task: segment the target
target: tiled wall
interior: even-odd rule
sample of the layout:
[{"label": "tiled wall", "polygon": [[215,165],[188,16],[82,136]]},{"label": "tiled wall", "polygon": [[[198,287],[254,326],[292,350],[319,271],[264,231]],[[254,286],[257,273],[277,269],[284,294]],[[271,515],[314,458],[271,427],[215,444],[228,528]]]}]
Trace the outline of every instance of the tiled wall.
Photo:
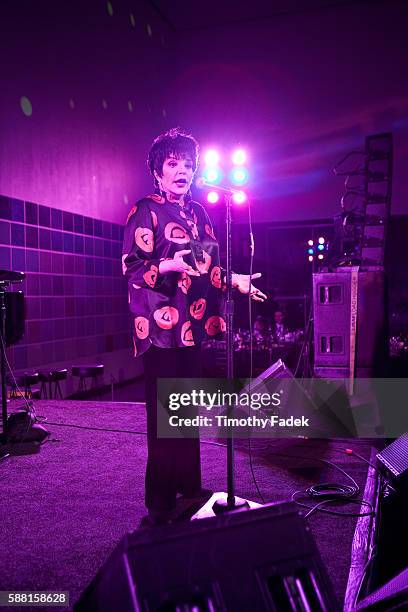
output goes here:
[{"label": "tiled wall", "polygon": [[36,204],[0,196],[0,268],[26,272],[26,279],[22,285],[13,285],[13,290],[22,289],[26,297],[26,331],[22,340],[8,351],[9,358],[16,371],[37,368],[43,364],[60,363],[69,367],[76,362],[93,361],[96,356],[125,349],[130,350],[129,320],[127,313],[127,291],[121,268],[122,226]]}]

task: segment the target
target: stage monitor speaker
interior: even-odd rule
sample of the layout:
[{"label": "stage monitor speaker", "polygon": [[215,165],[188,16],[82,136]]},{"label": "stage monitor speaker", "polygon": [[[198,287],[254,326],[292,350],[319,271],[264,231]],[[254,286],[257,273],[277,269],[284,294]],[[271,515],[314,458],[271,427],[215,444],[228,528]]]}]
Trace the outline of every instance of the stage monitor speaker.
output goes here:
[{"label": "stage monitor speaker", "polygon": [[289,378],[293,379],[294,377],[291,371],[281,359],[278,359],[277,361],[265,370],[256,378],[251,381],[250,385],[248,385],[242,390],[245,391],[249,390],[249,386],[253,391],[259,388],[259,386],[265,383],[270,379],[284,379]]},{"label": "stage monitor speaker", "polygon": [[356,611],[360,611],[365,610],[373,612],[381,612],[408,609],[408,569],[406,569],[389,581],[384,585],[360,601],[356,607]]},{"label": "stage monitor speaker", "polygon": [[292,372],[282,360],[278,359],[275,363],[261,373],[257,378],[253,379],[241,390],[240,394],[249,393],[273,392],[272,388],[268,386],[268,382],[274,380],[279,381],[279,390],[281,397],[281,402],[279,408],[263,408],[259,411],[265,414],[274,413],[278,414],[282,417],[287,417],[291,416],[296,417],[306,416],[310,412],[315,412],[317,409],[313,401],[299,380],[295,378]]},{"label": "stage monitor speaker", "polygon": [[313,274],[314,345],[314,371],[316,376],[330,378],[348,378],[350,374],[350,351],[352,335],[352,321],[353,315],[352,302],[357,311],[355,342],[355,377],[371,377],[385,375],[384,370],[387,352],[386,335],[386,285],[384,271],[357,272],[354,278],[357,283],[356,299],[353,299],[352,271],[348,268],[342,268],[339,272]]},{"label": "stage monitor speaker", "polygon": [[[309,437],[351,437],[356,435],[355,426],[350,412],[347,398],[342,388],[332,389],[325,400],[314,393],[317,389],[306,389],[303,381],[295,377],[291,371],[280,358],[256,378],[252,380],[241,390],[241,394],[259,393],[266,392],[270,394],[279,389],[281,401],[279,407],[264,407],[259,410],[260,414],[267,416],[275,414],[281,418],[310,418],[310,427],[308,431]],[[289,437],[287,432],[283,427],[281,435],[278,428],[275,432],[274,437]],[[272,381],[276,381],[276,389],[273,388]]]},{"label": "stage monitor speaker", "polygon": [[397,439],[376,455],[376,457],[382,469],[393,482],[394,487],[401,485],[408,486],[408,433],[407,433]]},{"label": "stage monitor speaker", "polygon": [[141,530],[125,536],[108,560],[74,606],[76,612],[107,611],[118,610],[125,612],[140,610],[147,612],[157,611],[236,612],[251,610],[281,612],[304,611],[336,611],[338,607],[331,585],[309,528],[292,502],[283,502],[254,509],[145,530]]}]

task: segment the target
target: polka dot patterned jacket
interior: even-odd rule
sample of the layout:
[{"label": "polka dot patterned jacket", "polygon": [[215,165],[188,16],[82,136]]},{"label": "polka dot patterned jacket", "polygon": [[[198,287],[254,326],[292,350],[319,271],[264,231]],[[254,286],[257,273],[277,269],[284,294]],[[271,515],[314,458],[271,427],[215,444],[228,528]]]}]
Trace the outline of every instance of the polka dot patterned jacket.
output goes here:
[{"label": "polka dot patterned jacket", "polygon": [[[140,356],[153,344],[162,348],[170,348],[196,345],[203,339],[220,339],[225,329],[225,320],[223,314],[223,295],[225,271],[220,268],[219,248],[209,216],[200,204],[191,200],[185,202],[184,206],[170,202],[159,194],[154,194],[139,201],[129,212],[125,229],[122,261],[124,274],[128,280],[129,304],[132,320],[135,356]],[[200,276],[191,276],[184,272],[173,272],[163,275],[159,273],[160,261],[174,257],[175,251],[190,249],[191,253],[183,257],[184,261],[200,272]]]}]

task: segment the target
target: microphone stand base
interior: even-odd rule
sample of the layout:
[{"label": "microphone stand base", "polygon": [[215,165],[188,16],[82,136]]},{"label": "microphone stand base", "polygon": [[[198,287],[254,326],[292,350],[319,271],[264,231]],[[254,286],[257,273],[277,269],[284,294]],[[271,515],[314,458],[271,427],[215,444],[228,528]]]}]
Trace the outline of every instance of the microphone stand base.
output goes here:
[{"label": "microphone stand base", "polygon": [[249,509],[249,502],[244,499],[239,499],[235,495],[232,502],[228,500],[220,499],[216,500],[213,505],[213,511],[215,515],[217,515],[231,512],[235,512],[247,509]]},{"label": "microphone stand base", "polygon": [[229,513],[248,510],[252,508],[260,507],[261,504],[235,496],[235,505],[228,504],[228,494],[225,492],[215,492],[212,496],[191,518],[191,520],[206,518],[225,513]]}]

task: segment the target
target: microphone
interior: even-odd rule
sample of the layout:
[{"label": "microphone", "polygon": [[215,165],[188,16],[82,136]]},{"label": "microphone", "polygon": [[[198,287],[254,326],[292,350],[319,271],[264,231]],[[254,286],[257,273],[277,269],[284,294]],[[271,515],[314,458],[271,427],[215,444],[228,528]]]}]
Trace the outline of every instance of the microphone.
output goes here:
[{"label": "microphone", "polygon": [[205,188],[209,188],[214,191],[217,191],[230,194],[241,193],[241,190],[234,189],[234,188],[217,185],[215,185],[211,183],[206,181],[204,177],[201,177],[197,179],[195,184],[197,188],[201,189]]}]

